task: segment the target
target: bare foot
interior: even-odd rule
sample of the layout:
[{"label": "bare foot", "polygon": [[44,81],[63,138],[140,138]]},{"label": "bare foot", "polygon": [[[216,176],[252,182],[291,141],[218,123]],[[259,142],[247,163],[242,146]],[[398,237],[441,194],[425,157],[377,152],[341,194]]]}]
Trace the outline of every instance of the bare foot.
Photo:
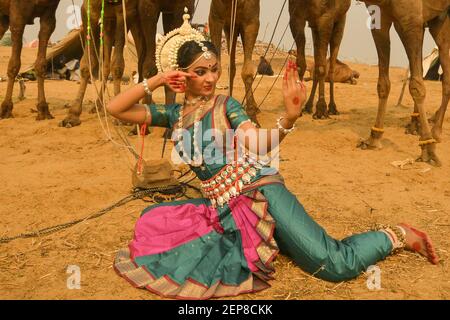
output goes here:
[{"label": "bare foot", "polygon": [[417,252],[426,257],[430,262],[434,264],[438,264],[439,260],[437,256],[433,246],[431,240],[427,234],[412,227],[404,223],[398,224],[405,229],[406,233],[405,240],[406,238],[406,244],[405,249],[412,251]]}]

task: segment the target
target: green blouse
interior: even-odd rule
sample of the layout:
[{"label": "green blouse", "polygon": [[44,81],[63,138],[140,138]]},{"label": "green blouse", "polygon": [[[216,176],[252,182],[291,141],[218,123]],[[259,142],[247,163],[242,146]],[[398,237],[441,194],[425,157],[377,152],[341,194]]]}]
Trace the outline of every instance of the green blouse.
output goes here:
[{"label": "green blouse", "polygon": [[[249,121],[250,119],[240,103],[232,97],[222,95],[218,95],[213,103],[206,106],[210,107],[200,115],[201,124],[197,132],[197,142],[202,151],[204,162],[201,167],[190,166],[201,180],[208,179],[217,173],[227,162],[226,154],[230,156],[234,149],[230,149],[235,130],[245,121]],[[152,119],[150,125],[159,127],[174,128],[176,129],[179,118],[180,104],[163,105],[155,104],[151,104],[150,108]],[[189,131],[191,139],[183,139],[184,148],[192,160],[193,152],[193,128],[195,111],[184,115],[183,122],[183,127]],[[177,157],[179,162],[180,160],[176,153],[180,151],[180,141],[176,141],[171,161],[175,162]],[[225,141],[228,148],[218,147],[218,145],[223,146]]]}]

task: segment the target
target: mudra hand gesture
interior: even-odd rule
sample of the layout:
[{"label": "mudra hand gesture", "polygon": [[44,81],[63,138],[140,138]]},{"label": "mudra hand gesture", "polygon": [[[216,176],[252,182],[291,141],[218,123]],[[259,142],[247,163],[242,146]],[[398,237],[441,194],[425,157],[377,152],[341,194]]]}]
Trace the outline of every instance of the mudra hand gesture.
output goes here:
[{"label": "mudra hand gesture", "polygon": [[303,82],[299,78],[297,67],[295,63],[289,60],[284,74],[283,81],[283,85],[282,89],[283,93],[287,120],[294,123],[301,114],[303,106],[306,100],[306,88]]},{"label": "mudra hand gesture", "polygon": [[196,75],[190,73],[174,70],[176,71],[169,71],[159,74],[160,80],[160,84],[168,86],[171,90],[177,93],[184,93],[186,89],[186,81],[188,78],[192,78],[191,79],[196,77]]}]

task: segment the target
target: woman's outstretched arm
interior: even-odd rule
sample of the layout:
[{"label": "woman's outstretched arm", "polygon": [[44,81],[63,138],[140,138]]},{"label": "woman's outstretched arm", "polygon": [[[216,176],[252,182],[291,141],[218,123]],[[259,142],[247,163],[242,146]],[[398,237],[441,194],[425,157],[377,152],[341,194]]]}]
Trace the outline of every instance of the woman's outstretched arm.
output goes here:
[{"label": "woman's outstretched arm", "polygon": [[[147,113],[145,105],[138,103],[146,94],[144,86],[140,83],[114,97],[108,104],[106,108],[109,113],[116,118],[125,122],[129,122],[139,124],[143,124],[144,122],[151,123],[151,115]],[[188,73],[177,71],[169,71],[169,72],[158,74],[146,80],[150,91],[154,91],[159,87],[165,85],[169,86],[171,90],[178,93],[184,91],[184,89],[176,84],[183,81],[188,77],[192,77],[192,75]]]},{"label": "woman's outstretched arm", "polygon": [[[281,117],[280,123],[281,127],[288,129],[292,128],[300,115],[303,106],[306,99],[306,87],[299,79],[296,65],[293,62],[289,61],[283,77],[283,85],[282,89],[284,98],[285,110],[284,114]],[[245,144],[246,149],[255,154],[264,155],[277,147],[285,137],[287,135],[281,128],[279,131],[278,139],[273,139],[269,131],[266,135],[261,132],[268,129],[260,129],[250,122],[246,122],[239,126],[240,134],[238,130],[238,136],[241,143]],[[256,143],[251,143],[250,139],[254,138],[258,139]],[[259,140],[264,139],[264,141]]]}]

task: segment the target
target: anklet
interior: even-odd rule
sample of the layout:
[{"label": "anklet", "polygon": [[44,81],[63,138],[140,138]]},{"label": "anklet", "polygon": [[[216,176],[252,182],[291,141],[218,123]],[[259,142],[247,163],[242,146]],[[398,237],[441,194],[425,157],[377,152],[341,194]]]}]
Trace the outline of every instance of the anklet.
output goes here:
[{"label": "anklet", "polygon": [[397,226],[388,225],[380,224],[375,224],[371,229],[371,231],[380,231],[386,233],[391,239],[393,247],[391,254],[395,254],[401,251],[402,251],[406,244],[406,240],[405,238],[406,232],[403,227]]},{"label": "anklet", "polygon": [[433,139],[423,140],[419,141],[419,146],[421,146],[435,143],[437,142],[436,140],[432,138]]},{"label": "anklet", "polygon": [[384,129],[375,127],[372,127],[371,130],[375,132],[384,133]]}]

